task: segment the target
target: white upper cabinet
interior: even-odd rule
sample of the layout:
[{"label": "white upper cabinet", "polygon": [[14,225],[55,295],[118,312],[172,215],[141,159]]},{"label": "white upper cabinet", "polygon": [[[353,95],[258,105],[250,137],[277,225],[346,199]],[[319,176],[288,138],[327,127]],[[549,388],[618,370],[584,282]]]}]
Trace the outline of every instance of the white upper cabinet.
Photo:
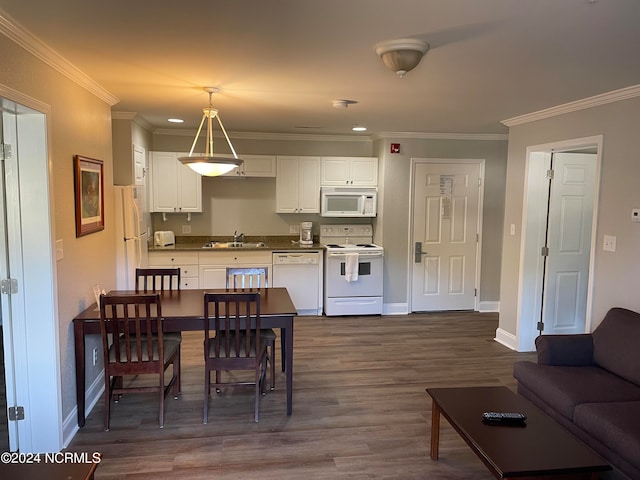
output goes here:
[{"label": "white upper cabinet", "polygon": [[151,152],[151,212],[181,212],[186,213],[202,211],[202,177],[179,161],[178,157],[188,155],[184,153],[168,152]]},{"label": "white upper cabinet", "polygon": [[276,177],[276,155],[252,155],[242,154],[238,157],[244,161],[240,166],[223,175],[226,177],[237,177],[241,178],[246,177]]},{"label": "white upper cabinet", "polygon": [[276,213],[319,213],[320,209],[320,157],[296,156],[277,156],[276,194]]},{"label": "white upper cabinet", "polygon": [[378,157],[322,157],[321,166],[321,186],[377,186],[378,180]]}]

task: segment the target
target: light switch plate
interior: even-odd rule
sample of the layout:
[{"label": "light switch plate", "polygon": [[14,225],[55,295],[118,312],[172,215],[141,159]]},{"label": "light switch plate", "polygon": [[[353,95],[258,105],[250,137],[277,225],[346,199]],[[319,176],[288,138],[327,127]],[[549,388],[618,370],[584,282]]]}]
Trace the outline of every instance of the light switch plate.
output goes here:
[{"label": "light switch plate", "polygon": [[604,235],[603,249],[604,251],[615,252],[616,250],[616,237],[611,235]]},{"label": "light switch plate", "polygon": [[55,243],[55,249],[56,259],[57,261],[62,260],[64,255],[63,248],[63,241],[62,239],[58,239]]},{"label": "light switch plate", "polygon": [[636,208],[637,209],[632,209],[632,221],[635,222],[640,222],[640,209]]}]

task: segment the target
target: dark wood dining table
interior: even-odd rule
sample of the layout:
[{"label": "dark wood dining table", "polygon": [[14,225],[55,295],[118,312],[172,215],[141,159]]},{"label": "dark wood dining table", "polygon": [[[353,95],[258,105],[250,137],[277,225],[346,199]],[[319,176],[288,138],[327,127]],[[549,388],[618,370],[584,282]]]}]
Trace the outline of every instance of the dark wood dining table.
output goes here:
[{"label": "dark wood dining table", "polygon": [[[292,414],[293,364],[293,351],[294,317],[298,314],[286,288],[268,288],[252,290],[235,290],[239,291],[259,291],[261,295],[261,328],[280,328],[282,347],[283,362],[286,379],[287,415]],[[223,293],[234,291],[233,289],[189,289],[160,292],[162,305],[163,331],[168,332],[195,331],[204,329],[204,292]],[[85,423],[85,336],[90,335],[100,335],[100,312],[95,303],[73,318],[74,332],[78,426],[83,427]],[[107,294],[136,294],[134,291],[113,290]]]}]

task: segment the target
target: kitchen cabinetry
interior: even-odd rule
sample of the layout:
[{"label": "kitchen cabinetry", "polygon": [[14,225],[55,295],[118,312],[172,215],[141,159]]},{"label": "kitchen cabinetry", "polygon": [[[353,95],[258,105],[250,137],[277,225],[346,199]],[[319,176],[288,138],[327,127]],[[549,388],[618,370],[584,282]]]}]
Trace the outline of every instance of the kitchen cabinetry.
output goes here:
[{"label": "kitchen cabinetry", "polygon": [[163,251],[165,252],[149,252],[148,263],[150,267],[163,268],[181,268],[181,289],[199,289],[198,264],[199,260],[197,252]]},{"label": "kitchen cabinetry", "polygon": [[248,251],[244,252],[199,252],[199,282],[200,288],[226,288],[226,268],[235,266],[250,267],[266,267],[268,272],[269,286],[271,282],[272,256],[270,251]]},{"label": "kitchen cabinetry", "polygon": [[238,167],[223,175],[225,177],[236,177],[240,178],[247,177],[276,177],[276,155],[251,155],[243,154],[238,157],[243,160],[243,163]]},{"label": "kitchen cabinetry", "polygon": [[178,157],[187,155],[186,153],[166,152],[151,152],[151,212],[179,212],[186,213],[202,211],[202,177],[179,161]]},{"label": "kitchen cabinetry", "polygon": [[322,157],[321,166],[321,186],[377,186],[378,178],[378,157]]},{"label": "kitchen cabinetry", "polygon": [[320,157],[294,156],[277,156],[276,194],[276,213],[320,213]]}]

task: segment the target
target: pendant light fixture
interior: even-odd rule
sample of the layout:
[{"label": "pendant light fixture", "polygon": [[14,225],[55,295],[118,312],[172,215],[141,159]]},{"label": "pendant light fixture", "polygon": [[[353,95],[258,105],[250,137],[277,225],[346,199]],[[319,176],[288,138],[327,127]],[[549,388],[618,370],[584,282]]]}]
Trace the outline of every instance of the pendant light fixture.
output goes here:
[{"label": "pendant light fixture", "polygon": [[[203,90],[209,94],[209,107],[203,109],[203,116],[188,156],[184,157],[179,157],[179,161],[198,173],[205,176],[217,176],[228,172],[242,164],[242,160],[238,158],[237,154],[218,115],[218,111],[212,107],[212,94],[218,92],[218,89],[214,87],[205,87]],[[214,117],[216,118],[234,157],[214,156],[213,151],[213,136],[212,125]],[[193,154],[193,152],[206,119],[207,123],[207,130],[205,151],[204,155]]]}]

